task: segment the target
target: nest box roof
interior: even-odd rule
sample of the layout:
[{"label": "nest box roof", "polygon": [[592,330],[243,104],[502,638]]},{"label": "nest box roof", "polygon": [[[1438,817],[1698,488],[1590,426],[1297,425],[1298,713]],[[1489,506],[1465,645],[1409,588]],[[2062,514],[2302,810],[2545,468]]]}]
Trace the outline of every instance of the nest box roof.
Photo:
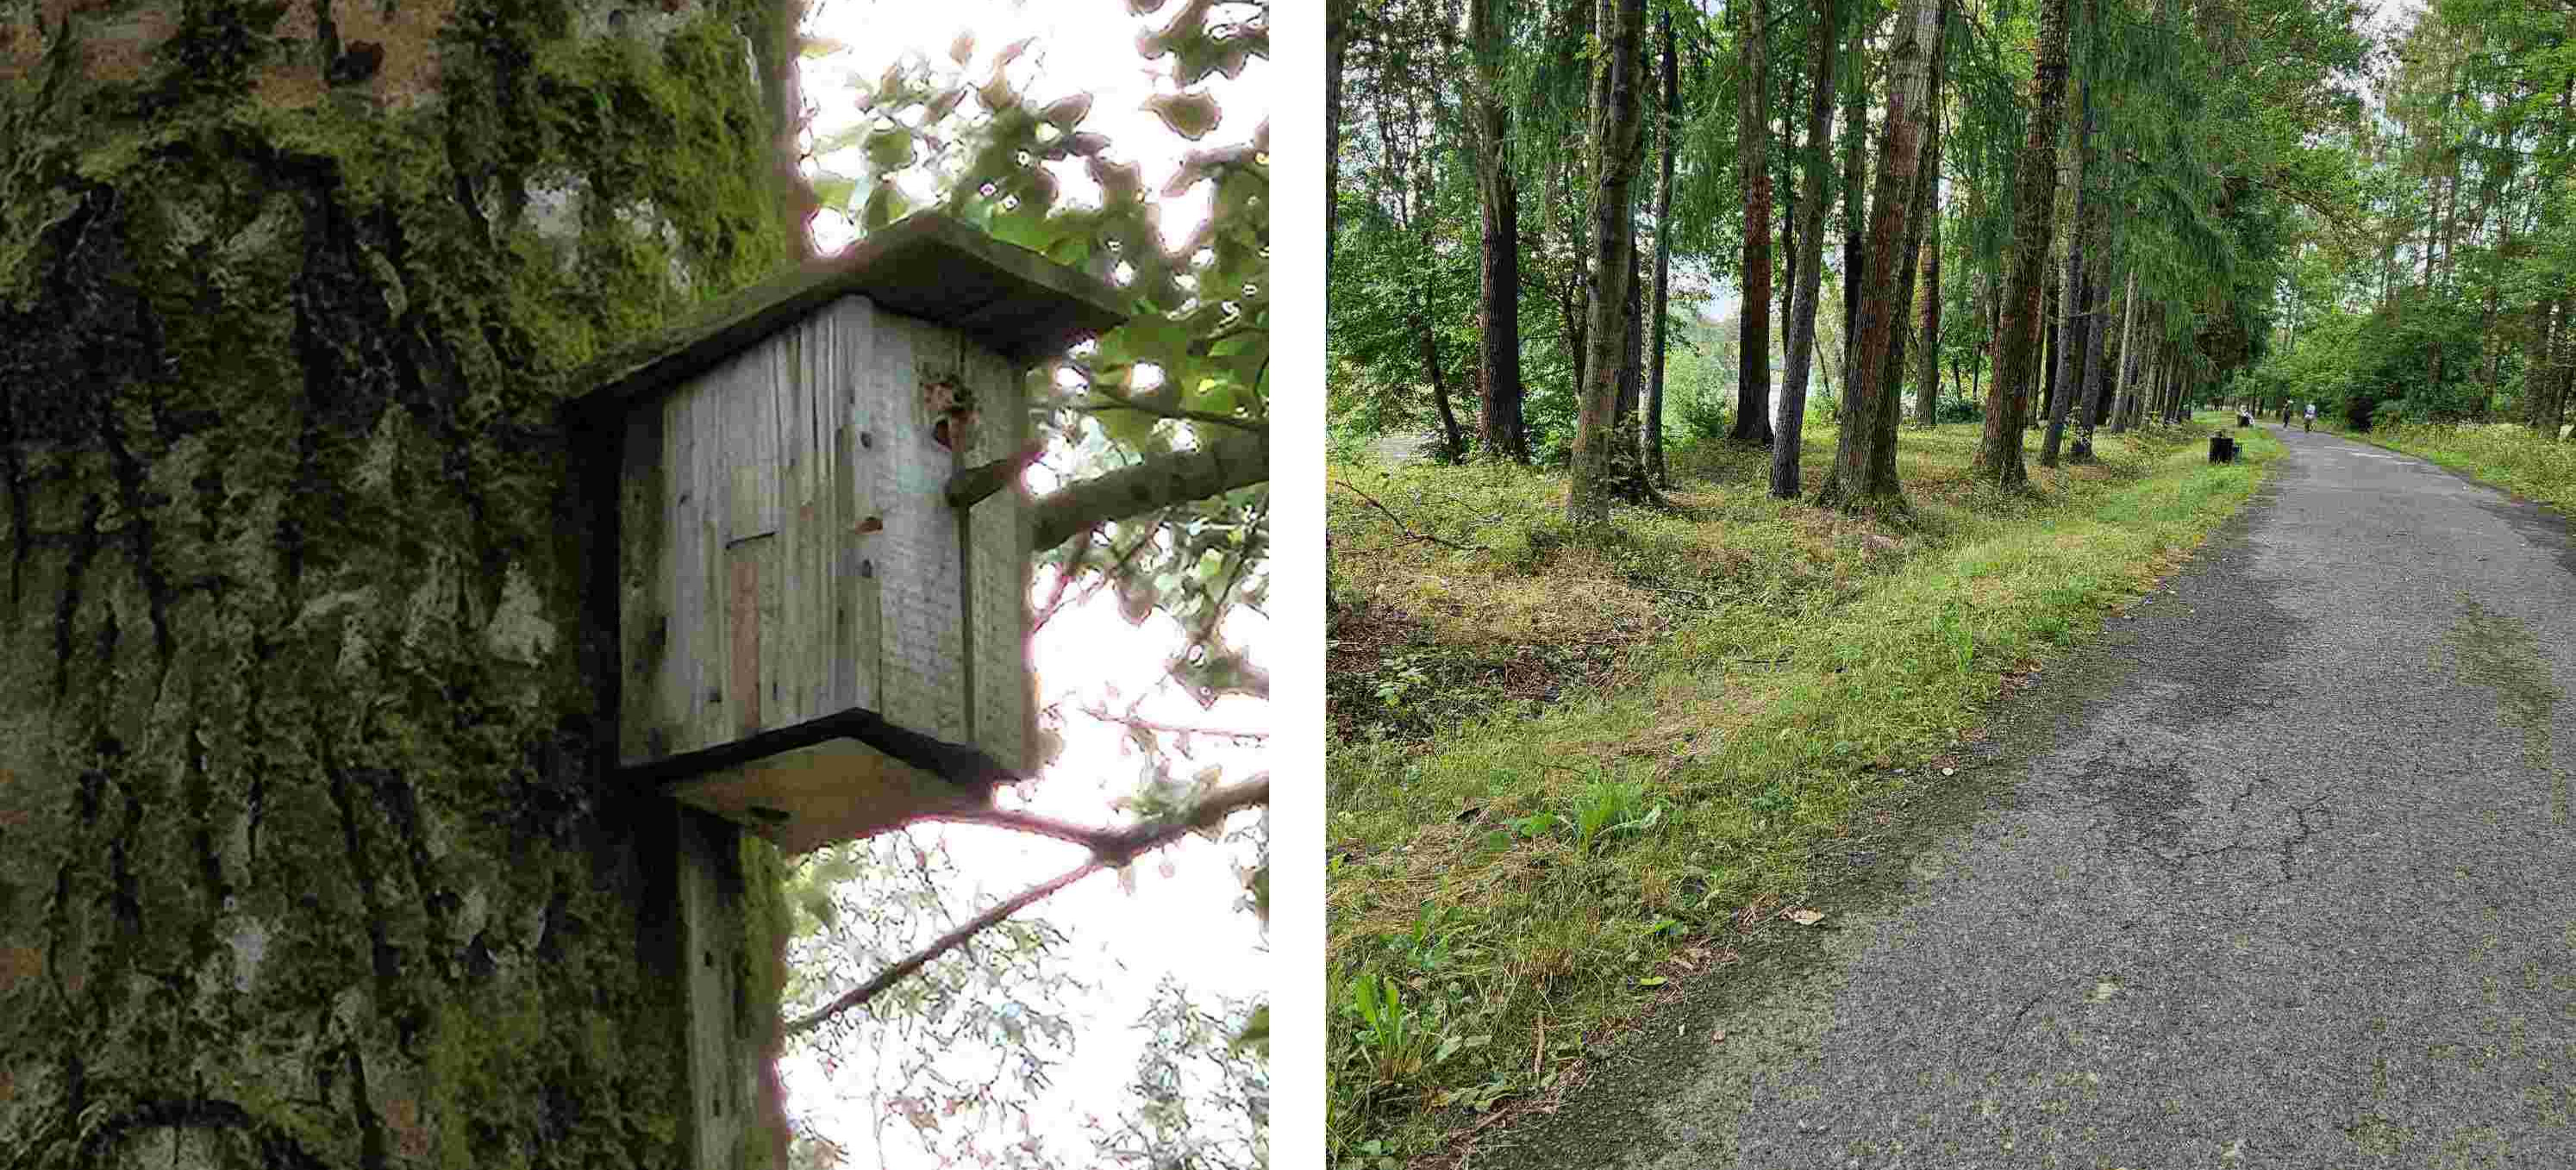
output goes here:
[{"label": "nest box roof", "polygon": [[869,234],[843,254],[824,258],[715,302],[688,320],[598,361],[581,378],[585,402],[616,401],[659,391],[706,371],[842,295],[861,295],[884,309],[951,327],[1015,362],[1029,363],[1128,320],[1127,299],[1113,285],[996,238],[942,213],[923,211]]}]

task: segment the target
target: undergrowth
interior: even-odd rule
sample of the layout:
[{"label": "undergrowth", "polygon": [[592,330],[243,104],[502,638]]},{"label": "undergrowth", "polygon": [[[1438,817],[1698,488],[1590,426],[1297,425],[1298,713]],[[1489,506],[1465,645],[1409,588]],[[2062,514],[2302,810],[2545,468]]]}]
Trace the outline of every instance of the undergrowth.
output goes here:
[{"label": "undergrowth", "polygon": [[[1618,511],[1606,532],[1574,532],[1563,525],[1564,477],[1506,466],[1442,468],[1335,462],[1328,472],[1328,1140],[1336,1165],[1385,1167],[1423,1153],[1488,1110],[1545,1092],[1673,978],[1733,961],[1727,941],[1801,905],[1819,876],[1810,849],[1884,812],[1885,798],[1929,782],[2007,679],[2094,629],[2102,612],[2127,604],[2250,495],[2275,441],[2248,439],[2249,463],[2208,467],[2201,428],[2100,437],[2101,464],[2033,473],[2030,491],[1999,494],[1968,475],[1979,432],[1972,424],[1903,432],[1898,460],[1911,511],[1901,519],[1858,520],[1766,495],[1764,452],[1695,454],[1676,467],[1673,512]],[[1811,429],[1803,450],[1809,496],[1820,482],[1835,435]]]}]

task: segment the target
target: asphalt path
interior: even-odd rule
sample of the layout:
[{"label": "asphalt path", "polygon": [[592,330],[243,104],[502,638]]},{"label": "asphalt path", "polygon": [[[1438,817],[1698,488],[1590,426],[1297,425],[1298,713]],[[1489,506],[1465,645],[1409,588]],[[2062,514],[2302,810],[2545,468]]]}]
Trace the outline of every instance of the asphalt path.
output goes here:
[{"label": "asphalt path", "polygon": [[2328,435],[2275,430],[2289,448],[2263,491],[2156,592],[2002,708],[1984,754],[1908,815],[1918,832],[1856,845],[1822,927],[1788,933],[1651,1017],[1554,1111],[1484,1142],[1471,1167],[1761,1168],[2576,1167],[2576,825],[2570,825],[2570,686],[2576,686],[2576,553],[2559,518],[2425,462]]}]

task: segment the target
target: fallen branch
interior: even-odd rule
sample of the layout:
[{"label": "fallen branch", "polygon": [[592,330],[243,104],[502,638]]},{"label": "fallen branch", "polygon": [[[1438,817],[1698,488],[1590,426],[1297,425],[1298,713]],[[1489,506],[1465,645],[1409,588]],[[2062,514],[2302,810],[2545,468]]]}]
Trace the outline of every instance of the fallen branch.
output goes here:
[{"label": "fallen branch", "polygon": [[783,1025],[783,1036],[806,1034],[840,1013],[862,1005],[976,935],[1098,870],[1124,867],[1140,855],[1170,844],[1191,832],[1218,826],[1232,813],[1268,803],[1270,779],[1265,774],[1208,793],[1183,818],[1115,828],[1091,828],[1037,815],[998,810],[940,814],[932,819],[997,825],[1085,844],[1093,850],[1090,858],[1079,866],[989,908],[821,1008]]},{"label": "fallen branch", "polygon": [[1486,546],[1462,544],[1415,530],[1383,504],[1364,491],[1344,481],[1338,479],[1333,481],[1335,485],[1353,493],[1381,513],[1403,533],[1408,542],[1416,541],[1433,543],[1460,551],[1488,551]]}]

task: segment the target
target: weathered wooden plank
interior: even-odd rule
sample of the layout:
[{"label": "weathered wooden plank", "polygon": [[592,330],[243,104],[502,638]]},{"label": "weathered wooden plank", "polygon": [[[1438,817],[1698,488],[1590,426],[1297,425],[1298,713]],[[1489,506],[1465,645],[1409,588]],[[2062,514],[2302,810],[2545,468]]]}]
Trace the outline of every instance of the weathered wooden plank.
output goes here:
[{"label": "weathered wooden plank", "polygon": [[890,482],[886,499],[881,584],[885,638],[883,714],[899,725],[957,743],[965,736],[961,522],[944,500],[944,486],[959,464],[954,453],[934,440],[935,417],[925,395],[925,381],[955,371],[958,336],[916,320],[880,313],[870,380],[861,392],[876,395],[894,421],[883,437]]},{"label": "weathered wooden plank", "polygon": [[618,501],[618,589],[621,655],[619,758],[626,763],[638,763],[662,754],[655,745],[669,738],[670,703],[679,693],[664,683],[674,669],[670,643],[670,590],[674,582],[668,503],[671,475],[661,409],[636,411],[624,420]]},{"label": "weathered wooden plank", "polygon": [[720,382],[693,387],[690,424],[695,436],[694,460],[699,491],[706,497],[698,512],[696,616],[701,628],[695,668],[690,748],[707,746],[728,739],[726,668],[731,650],[726,620],[723,557],[727,484],[718,474],[724,463],[722,386]]},{"label": "weathered wooden plank", "polygon": [[[1024,494],[1016,477],[1009,487],[974,504],[966,514],[966,664],[970,681],[970,736],[973,743],[1014,771],[1026,772],[1031,699],[1025,646],[1028,576],[1023,529]],[[970,351],[967,368],[979,409],[974,444],[964,462],[973,466],[1007,458],[1025,445],[1028,428],[1020,380],[1000,356],[979,349]]]},{"label": "weathered wooden plank", "polygon": [[877,309],[864,298],[850,297],[839,302],[839,315],[844,326],[835,349],[840,354],[832,401],[842,423],[842,449],[848,462],[842,498],[846,519],[835,531],[837,624],[844,620],[842,660],[849,665],[848,688],[841,701],[848,707],[883,711],[883,627],[878,564],[882,544],[884,491],[879,402],[872,389],[877,348]]},{"label": "weathered wooden plank", "polygon": [[664,401],[665,448],[673,474],[668,500],[674,553],[668,562],[672,660],[661,684],[663,731],[668,741],[666,755],[705,746],[700,725],[707,687],[704,674],[711,645],[703,615],[709,584],[704,575],[708,535],[707,513],[716,500],[706,477],[710,455],[698,421],[707,406],[702,390],[690,389]]},{"label": "weathered wooden plank", "polygon": [[744,949],[740,828],[712,816],[675,804],[667,814],[677,819],[675,882],[680,923],[678,964],[685,989],[684,1049],[690,1098],[685,1114],[692,1167],[733,1166],[751,1115],[757,1054],[739,1026],[737,1002],[749,966]]}]

